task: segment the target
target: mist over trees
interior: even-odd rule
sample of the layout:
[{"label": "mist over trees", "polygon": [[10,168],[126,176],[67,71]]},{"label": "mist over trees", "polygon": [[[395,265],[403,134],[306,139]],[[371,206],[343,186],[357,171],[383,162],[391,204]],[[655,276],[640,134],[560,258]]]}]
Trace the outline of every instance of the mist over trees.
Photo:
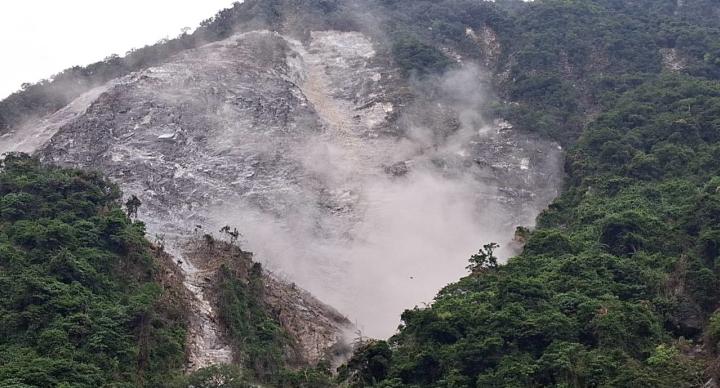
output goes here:
[{"label": "mist over trees", "polygon": [[[625,94],[612,107],[587,127],[576,146],[568,153],[568,188],[542,215],[522,254],[499,267],[487,266],[441,291],[431,307],[405,311],[400,332],[389,341],[392,352],[384,357],[391,361],[381,386],[627,386],[693,386],[704,383],[705,358],[717,356],[717,325],[705,325],[718,320],[718,219],[720,207],[720,146],[717,121],[720,104],[720,88],[717,83],[685,76],[664,76]],[[703,357],[693,356],[693,348],[702,343],[706,352]]]},{"label": "mist over trees", "polygon": [[[502,50],[489,68],[498,94],[509,102],[492,107],[494,116],[508,119],[519,130],[535,131],[566,147],[566,189],[540,217],[521,254],[498,266],[489,243],[470,262],[471,274],[441,290],[431,306],[404,311],[399,332],[389,340],[364,342],[337,376],[342,384],[360,387],[507,387],[552,386],[562,387],[633,386],[666,387],[698,386],[718,376],[720,213],[720,7],[711,0],[686,0],[680,8],[675,0],[480,1],[462,0],[375,0],[361,3],[329,0],[268,0],[240,3],[205,22],[198,31],[89,66],[69,69],[50,80],[28,86],[0,102],[0,132],[38,115],[57,110],[88,89],[119,76],[157,64],[177,52],[245,30],[279,25],[299,35],[316,28],[358,29],[368,32],[408,79],[441,72],[455,65],[452,50],[474,60],[488,56],[467,33],[489,27]],[[15,155],[5,159],[0,176],[0,320],[0,380],[43,387],[61,382],[95,385],[110,381],[130,384],[141,380],[149,385],[176,371],[182,359],[183,328],[164,318],[180,312],[165,304],[157,287],[141,223],[130,221],[120,208],[118,191],[95,174],[55,169],[44,170],[32,159]],[[262,291],[257,283],[241,283],[229,277],[223,279],[223,318],[228,322],[236,346],[260,360],[256,373],[268,382],[298,386],[324,386],[333,378],[325,367],[277,378],[267,375],[280,370],[282,338],[268,314],[250,298]],[[239,374],[233,370],[218,370],[222,374]],[[213,374],[194,376],[199,382]]]},{"label": "mist over trees", "polygon": [[[719,23],[701,12],[714,13],[718,7],[691,1],[678,11],[675,2],[538,1],[505,9],[514,27],[508,30],[508,61],[499,64],[510,73],[496,83],[515,104],[498,108],[516,127],[539,132],[568,146],[566,191],[540,216],[522,254],[503,265],[486,267],[443,289],[430,307],[405,311],[399,333],[387,341],[361,348],[347,366],[357,373],[343,372],[354,386],[408,387],[647,386],[700,386],[716,374],[718,303],[718,189],[720,169],[720,109],[716,47]],[[668,70],[667,49],[682,59],[682,67]],[[482,251],[471,260],[471,269],[485,256]],[[380,361],[383,368],[370,367]]]}]

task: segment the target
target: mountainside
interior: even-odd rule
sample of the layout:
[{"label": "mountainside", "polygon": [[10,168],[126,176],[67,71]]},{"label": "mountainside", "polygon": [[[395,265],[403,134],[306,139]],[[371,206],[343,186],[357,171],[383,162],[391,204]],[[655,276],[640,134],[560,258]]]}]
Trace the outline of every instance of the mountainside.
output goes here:
[{"label": "mountainside", "polygon": [[[169,246],[190,235],[197,224],[213,232],[228,224],[239,229],[245,242],[270,269],[309,290],[356,321],[367,335],[388,336],[398,323],[397,312],[432,298],[434,291],[463,274],[465,258],[474,251],[478,236],[507,245],[517,225],[531,225],[536,214],[555,196],[561,179],[559,146],[513,129],[500,122],[485,122],[478,110],[486,101],[479,67],[469,64],[414,86],[400,77],[400,71],[377,56],[370,38],[358,32],[313,31],[305,43],[266,30],[240,34],[169,58],[166,63],[114,81],[77,99],[73,106],[88,105],[73,115],[63,111],[21,127],[0,141],[3,151],[36,151],[48,163],[100,170],[144,203],[139,212],[151,235],[164,235]],[[429,224],[417,223],[427,216],[435,219]],[[48,139],[29,144],[20,139]]]},{"label": "mountainside", "polygon": [[7,156],[3,161],[0,176],[0,332],[0,385],[9,387],[46,386],[100,386],[108,384],[158,386],[180,377],[185,363],[184,345],[186,338],[187,300],[172,261],[145,241],[143,223],[130,221],[118,205],[120,191],[97,174],[71,170],[41,168],[38,162],[27,157]]},{"label": "mountainside", "polygon": [[[205,22],[198,31],[32,85],[0,102],[0,153],[27,152],[48,165],[99,171],[124,190],[127,214],[145,223],[123,220],[144,251],[157,253],[143,265],[164,267],[165,277],[131,278],[133,282],[162,283],[168,291],[154,295],[182,300],[182,312],[161,321],[176,330],[172,349],[148,356],[146,339],[164,335],[162,324],[149,334],[134,322],[122,328],[129,351],[108,358],[137,361],[137,369],[97,365],[97,380],[152,386],[163,369],[176,378],[167,385],[248,386],[255,381],[274,386],[485,387],[718,386],[718,298],[720,122],[720,3],[706,0],[539,0],[533,1],[261,0],[238,3]],[[40,351],[19,317],[7,330],[1,357]],[[22,380],[24,366],[0,369],[2,383],[49,385],[76,380]],[[0,210],[22,208],[23,185],[4,190]],[[14,237],[18,233],[14,210],[0,227],[11,244],[29,244]],[[2,307],[23,317],[45,302],[32,299]],[[79,222],[120,206],[117,193],[103,207],[61,222]],[[43,272],[62,247],[54,246],[36,256]],[[119,291],[105,284],[94,291],[116,304]],[[5,165],[17,160],[40,169],[34,160],[12,153]],[[21,275],[15,267],[5,275],[8,285]],[[86,352],[85,344],[69,337],[74,350]],[[74,271],[66,281],[83,283]],[[109,260],[122,265],[126,253]],[[153,245],[142,240],[145,226]],[[338,377],[330,374],[342,362]]]},{"label": "mountainside", "polygon": [[245,387],[252,381],[275,382],[282,386],[300,386],[311,379],[304,367],[335,359],[340,360],[352,349],[339,341],[340,331],[351,328],[346,318],[297,287],[274,278],[252,259],[252,254],[207,235],[192,239],[183,249],[198,267],[183,272],[179,263],[165,251],[163,244],[151,244],[144,238],[145,224],[130,219],[120,206],[121,191],[96,173],[42,166],[37,159],[11,153],[4,158],[0,173],[0,293],[3,338],[0,342],[0,385],[10,387],[45,386],[129,386],[176,387],[205,384],[217,377],[213,365],[240,364],[244,369],[222,371]]}]

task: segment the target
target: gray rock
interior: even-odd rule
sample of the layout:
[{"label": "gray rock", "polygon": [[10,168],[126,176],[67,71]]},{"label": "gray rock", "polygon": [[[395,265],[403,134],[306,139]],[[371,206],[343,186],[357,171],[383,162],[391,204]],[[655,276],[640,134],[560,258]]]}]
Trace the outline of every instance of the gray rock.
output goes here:
[{"label": "gray rock", "polygon": [[[557,193],[562,178],[561,151],[556,144],[516,131],[501,123],[485,123],[478,113],[484,96],[479,71],[470,66],[422,84],[406,83],[397,70],[378,58],[371,39],[358,32],[316,31],[304,43],[269,31],[254,31],[182,52],[160,65],[116,80],[74,102],[67,108],[0,139],[0,151],[12,150],[17,139],[35,139],[24,143],[22,151],[37,151],[45,161],[61,165],[102,170],[128,194],[141,198],[140,218],[146,221],[149,232],[174,238],[190,235],[197,224],[212,232],[225,225],[236,226],[245,237],[244,243],[267,268],[303,287],[356,320],[371,337],[392,334],[403,309],[430,300],[438,289],[464,274],[467,257],[485,242],[509,243],[517,225],[532,225],[536,216]],[[387,172],[404,179],[389,179]]]}]

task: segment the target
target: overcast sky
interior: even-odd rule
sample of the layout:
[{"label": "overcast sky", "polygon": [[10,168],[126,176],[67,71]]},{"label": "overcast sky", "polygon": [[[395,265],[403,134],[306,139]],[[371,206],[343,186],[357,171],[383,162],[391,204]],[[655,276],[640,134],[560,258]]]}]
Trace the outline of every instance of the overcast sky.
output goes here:
[{"label": "overcast sky", "polygon": [[0,48],[2,53],[0,57],[0,99],[17,90],[23,82],[34,82],[50,76],[75,65],[83,65],[98,61],[112,54],[122,55],[131,49],[153,43],[163,38],[177,36],[183,27],[197,27],[201,21],[213,16],[217,11],[230,6],[235,0],[38,0],[0,0]]}]

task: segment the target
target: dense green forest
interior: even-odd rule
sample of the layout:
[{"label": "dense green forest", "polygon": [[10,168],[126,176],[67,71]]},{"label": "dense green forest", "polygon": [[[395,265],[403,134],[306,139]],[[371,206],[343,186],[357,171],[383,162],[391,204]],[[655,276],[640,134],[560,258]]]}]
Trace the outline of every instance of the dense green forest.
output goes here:
[{"label": "dense green forest", "polygon": [[[509,77],[497,81],[509,100],[519,103],[500,110],[520,128],[541,132],[569,147],[566,163],[567,180],[564,193],[540,216],[522,254],[496,266],[490,244],[471,259],[471,274],[441,291],[431,306],[405,311],[399,333],[389,340],[366,343],[342,371],[341,377],[355,386],[408,387],[521,387],[544,386],[570,387],[631,386],[666,387],[701,386],[716,373],[720,315],[718,309],[720,234],[720,72],[718,59],[718,20],[706,16],[716,12],[718,4],[692,3],[687,12],[674,12],[674,2],[650,1],[627,2],[599,1],[541,1],[506,8],[502,22],[513,28],[497,28],[511,53],[497,66],[509,70]],[[672,48],[683,60],[682,70],[668,71],[660,52]],[[437,37],[426,37],[425,42],[439,41]]]},{"label": "dense green forest", "polygon": [[36,159],[24,154],[8,154],[0,164],[0,387],[188,387],[253,387],[257,381],[283,387],[320,388],[329,386],[331,378],[329,365],[323,364],[307,369],[287,358],[292,341],[263,301],[262,267],[236,246],[205,236],[215,253],[232,252],[231,256],[217,273],[217,305],[238,359],[238,365],[213,366],[185,375],[189,305],[180,274],[172,258],[146,240],[143,222],[130,219],[120,203],[121,192],[98,173],[44,166]]},{"label": "dense green forest", "polygon": [[[717,324],[708,326],[706,322],[720,319],[713,314],[718,305],[718,270],[716,263],[720,249],[720,131],[720,84],[683,76],[667,76],[645,84],[617,99],[616,105],[590,124],[568,156],[568,188],[539,218],[537,228],[531,235],[523,253],[501,266],[492,265],[492,260],[480,260],[469,276],[441,291],[430,308],[405,311],[401,331],[387,343],[378,342],[356,356],[361,385],[365,385],[450,387],[479,386],[638,386],[689,387],[703,383],[705,368],[712,365],[720,335]],[[381,357],[384,368],[370,368]],[[697,353],[696,344],[704,343],[705,353]],[[491,256],[492,252],[481,251],[479,256]]]},{"label": "dense green forest", "polygon": [[183,372],[185,361],[185,313],[182,300],[162,276],[163,272],[153,250],[145,239],[143,223],[131,221],[120,207],[118,189],[96,173],[44,167],[36,160],[25,155],[7,155],[0,166],[0,381],[2,387],[61,386],[73,387],[122,386],[161,386]]}]

